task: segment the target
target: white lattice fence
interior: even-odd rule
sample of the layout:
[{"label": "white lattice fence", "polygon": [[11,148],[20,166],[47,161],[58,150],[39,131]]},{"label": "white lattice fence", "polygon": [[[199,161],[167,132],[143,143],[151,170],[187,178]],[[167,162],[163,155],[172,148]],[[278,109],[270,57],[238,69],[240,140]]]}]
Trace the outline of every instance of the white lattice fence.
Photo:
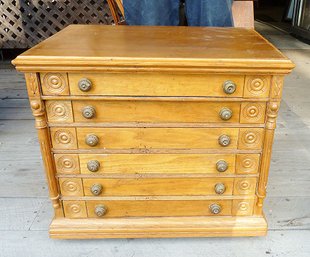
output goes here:
[{"label": "white lattice fence", "polygon": [[111,24],[113,21],[106,1],[86,0],[38,0],[14,1],[0,0],[0,48],[27,48],[36,44],[46,38],[54,34],[63,28],[70,24]]}]

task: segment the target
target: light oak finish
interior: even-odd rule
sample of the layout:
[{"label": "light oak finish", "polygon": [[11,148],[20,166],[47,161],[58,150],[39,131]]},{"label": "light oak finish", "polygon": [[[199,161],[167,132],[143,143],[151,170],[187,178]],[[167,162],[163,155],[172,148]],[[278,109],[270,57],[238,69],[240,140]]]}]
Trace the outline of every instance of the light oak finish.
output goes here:
[{"label": "light oak finish", "polygon": [[260,163],[260,155],[258,154],[237,154],[236,159],[236,173],[239,174],[250,174],[257,173],[259,169]]},{"label": "light oak finish", "polygon": [[51,147],[50,132],[47,125],[47,120],[44,103],[41,98],[40,85],[38,75],[35,73],[25,73],[26,84],[32,113],[35,118],[35,126],[38,132],[38,136],[40,144],[41,153],[42,153],[44,167],[47,179],[49,190],[49,194],[54,210],[55,216],[56,218],[63,217],[63,211],[61,207],[60,200],[60,194],[57,181],[55,177],[55,173],[56,173],[54,161],[51,151],[50,152]]},{"label": "light oak finish", "polygon": [[[109,129],[101,128],[77,128],[77,136],[78,146],[80,149],[101,148],[117,149],[136,148],[184,148],[202,148],[215,149],[224,148],[224,147],[219,144],[218,139],[222,134],[226,134],[231,138],[231,143],[225,147],[227,149],[232,149],[237,148],[237,143],[239,130],[232,128],[229,129],[225,128],[148,128],[113,128]],[[99,139],[99,143],[94,146],[87,145],[85,141],[86,137],[92,134],[96,135]],[[56,131],[63,131],[63,129],[52,128]],[[59,146],[55,144],[55,149]],[[74,137],[72,140],[75,141]]]},{"label": "light oak finish", "polygon": [[[80,154],[79,157],[81,174],[107,174],[111,173],[116,174],[120,173],[125,174],[162,173],[166,174],[168,173],[179,174],[186,173],[191,174],[195,173],[218,174],[233,174],[235,171],[235,156],[231,154],[159,154]],[[91,160],[97,160],[100,164],[100,169],[96,172],[91,172],[87,167],[87,163]],[[224,172],[219,172],[216,168],[216,163],[221,160],[224,160],[228,166],[227,170]]]},{"label": "light oak finish", "polygon": [[[74,118],[75,122],[118,122],[173,123],[207,123],[218,123],[222,122],[229,123],[259,123],[263,124],[265,121],[265,117],[266,103],[244,102],[241,104],[237,102],[206,102],[170,101],[166,102],[150,101],[74,101],[73,106]],[[232,113],[232,117],[227,120],[222,119],[220,113],[223,108],[228,108]],[[83,117],[83,110],[87,107],[92,107],[95,112],[94,116],[90,118]],[[65,106],[66,102],[61,105]],[[165,112],[165,116],[161,114]],[[65,115],[64,113],[60,119]]]},{"label": "light oak finish", "polygon": [[72,106],[71,101],[46,101],[46,109],[48,120],[50,123],[55,122],[68,123],[72,123],[73,121],[73,117]]},{"label": "light oak finish", "polygon": [[[178,27],[124,26],[70,25],[54,36],[46,40],[40,44],[18,56],[13,62],[17,69],[21,71],[49,72],[58,71],[83,71],[94,73],[100,71],[115,71],[119,73],[125,73],[137,71],[167,72],[206,73],[204,72],[217,73],[240,74],[251,73],[255,75],[259,73],[268,74],[288,74],[294,66],[292,62],[254,30],[239,28]],[[139,47],[142,41],[144,47]]]},{"label": "light oak finish", "polygon": [[61,192],[63,196],[82,196],[84,195],[83,184],[81,179],[77,178],[59,178],[59,183]]},{"label": "light oak finish", "polygon": [[253,214],[253,209],[255,204],[255,200],[245,199],[240,200],[238,199],[234,199],[232,202],[232,215],[241,216],[249,216]]},{"label": "light oak finish", "polygon": [[69,90],[67,74],[65,73],[41,73],[40,76],[40,80],[42,87],[42,94],[45,95],[69,95]]},{"label": "light oak finish", "polygon": [[51,133],[52,144],[53,148],[60,149],[77,149],[77,146],[76,133],[74,128],[64,128],[60,129],[56,128],[52,128],[50,129]]},{"label": "light oak finish", "polygon": [[68,218],[87,218],[87,214],[86,203],[83,201],[62,201],[64,210],[65,217]]},{"label": "light oak finish", "polygon": [[79,174],[80,172],[80,168],[79,159],[78,155],[74,154],[55,154],[54,156],[56,168],[57,173],[64,174]]},{"label": "light oak finish", "polygon": [[35,120],[55,216],[50,228],[50,236],[57,238],[155,237],[223,236],[252,236],[265,235],[267,226],[262,209],[266,191],[274,131],[282,93],[284,75],[291,71],[295,65],[255,31],[237,28],[120,27],[74,25],[66,29],[16,58],[14,62],[18,70],[25,72],[30,104]]},{"label": "light oak finish", "polygon": [[[124,201],[119,200],[115,201],[86,201],[87,210],[89,218],[99,218],[104,219],[108,218],[125,217],[155,217],[162,216],[166,217],[191,216],[216,216],[212,214],[209,208],[211,204],[216,203],[220,205],[222,209],[218,216],[224,216],[231,215],[232,200],[214,200],[204,201],[200,200],[182,201],[183,200],[176,201],[168,200],[164,201],[158,200],[154,201],[150,200],[145,201],[141,200],[137,201]],[[107,211],[105,215],[101,217],[97,216],[94,211],[96,206],[101,204],[107,207]]]},{"label": "light oak finish", "polygon": [[[138,73],[132,76],[132,73],[68,73],[71,95],[98,95],[103,96],[107,95],[116,96],[118,95],[131,96],[203,96],[236,97],[242,97],[245,77],[240,75],[210,74],[195,74],[191,75],[177,74],[164,74],[160,73],[156,74],[150,73]],[[236,85],[236,91],[232,94],[226,94],[223,90],[223,83],[229,80],[233,81]],[[81,91],[78,86],[78,82],[83,78],[86,78],[91,81],[92,85],[91,89],[87,92]]]},{"label": "light oak finish", "polygon": [[[172,122],[176,123],[197,122],[223,122],[220,116],[220,111],[224,108],[229,108],[233,113],[231,118],[225,122],[229,123],[232,122],[239,122],[240,103],[220,102],[178,102],[138,101],[105,101],[101,102],[97,101],[73,101],[73,108],[74,116],[76,122],[132,122],[167,123]],[[82,111],[87,106],[92,106],[95,110],[95,114],[93,118],[87,119],[83,116]]]},{"label": "light oak finish", "polygon": [[122,238],[126,237],[131,238],[184,237],[229,237],[252,236],[266,236],[267,224],[264,217],[251,216],[249,217],[234,217],[233,220],[230,216],[214,217],[198,217],[170,217],[136,218],[87,219],[54,219],[50,227],[50,234],[51,238],[70,239],[109,238]]},{"label": "light oak finish", "polygon": [[125,178],[119,179],[109,179],[97,178],[95,179],[83,179],[84,191],[85,196],[94,196],[91,192],[91,187],[95,184],[101,184],[103,189],[99,196],[126,196],[168,195],[176,196],[177,195],[217,195],[214,188],[217,183],[222,183],[225,185],[226,189],[223,195],[232,195],[234,179],[230,178],[159,178],[152,178],[130,179]]}]

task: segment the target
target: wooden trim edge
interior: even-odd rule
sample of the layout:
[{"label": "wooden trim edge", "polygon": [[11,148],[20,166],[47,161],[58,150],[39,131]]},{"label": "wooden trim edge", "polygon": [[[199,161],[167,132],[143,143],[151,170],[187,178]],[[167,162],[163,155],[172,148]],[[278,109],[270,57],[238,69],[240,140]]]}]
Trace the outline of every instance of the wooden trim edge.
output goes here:
[{"label": "wooden trim edge", "polygon": [[142,218],[99,219],[65,219],[67,218],[54,219],[50,227],[49,234],[51,238],[62,239],[82,239],[105,238],[156,238],[163,237],[167,238],[176,237],[226,237],[259,236],[265,236],[267,232],[267,224],[264,217],[234,217],[231,216],[227,217],[170,217]]}]

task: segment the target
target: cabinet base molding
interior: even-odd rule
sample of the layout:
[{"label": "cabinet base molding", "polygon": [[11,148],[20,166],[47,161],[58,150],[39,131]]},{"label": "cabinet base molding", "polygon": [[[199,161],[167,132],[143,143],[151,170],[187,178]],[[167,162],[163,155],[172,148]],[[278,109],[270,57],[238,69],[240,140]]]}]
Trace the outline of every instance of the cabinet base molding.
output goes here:
[{"label": "cabinet base molding", "polygon": [[155,238],[163,237],[167,238],[174,237],[231,237],[254,236],[265,236],[267,232],[267,224],[265,218],[260,216],[236,217],[228,216],[230,217],[171,217],[141,218],[88,219],[74,219],[58,218],[53,220],[50,226],[50,237],[58,239],[80,239],[103,238]]}]

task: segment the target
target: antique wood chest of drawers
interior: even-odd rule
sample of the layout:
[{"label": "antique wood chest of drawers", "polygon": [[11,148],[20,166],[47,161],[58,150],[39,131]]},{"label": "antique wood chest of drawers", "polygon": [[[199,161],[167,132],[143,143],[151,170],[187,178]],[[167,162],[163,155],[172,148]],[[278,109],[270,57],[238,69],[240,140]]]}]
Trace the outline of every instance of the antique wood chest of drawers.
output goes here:
[{"label": "antique wood chest of drawers", "polygon": [[25,73],[31,109],[35,118],[49,189],[50,197],[55,213],[50,229],[50,236],[56,238],[160,237],[247,236],[266,235],[267,225],[262,209],[265,196],[275,126],[281,98],[284,77],[295,65],[253,30],[232,28],[147,27],[72,25],[19,56],[13,62],[19,70]]}]

